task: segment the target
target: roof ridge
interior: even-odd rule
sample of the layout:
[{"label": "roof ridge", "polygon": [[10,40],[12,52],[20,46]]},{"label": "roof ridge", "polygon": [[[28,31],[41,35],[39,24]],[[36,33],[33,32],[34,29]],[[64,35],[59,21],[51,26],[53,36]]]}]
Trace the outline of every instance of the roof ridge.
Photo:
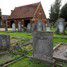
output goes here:
[{"label": "roof ridge", "polygon": [[39,2],[35,3],[30,4],[17,7],[14,8],[21,8],[27,6],[35,5],[36,4],[36,5],[42,2]]}]

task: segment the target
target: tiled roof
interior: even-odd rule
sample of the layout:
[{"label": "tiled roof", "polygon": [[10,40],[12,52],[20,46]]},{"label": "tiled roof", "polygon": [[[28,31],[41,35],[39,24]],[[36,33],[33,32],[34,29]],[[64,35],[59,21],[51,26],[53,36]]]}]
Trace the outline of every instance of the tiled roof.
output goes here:
[{"label": "tiled roof", "polygon": [[40,1],[39,3],[32,4],[19,7],[17,7],[13,10],[11,14],[11,18],[15,19],[20,18],[22,18],[33,17],[38,5],[39,5]]}]

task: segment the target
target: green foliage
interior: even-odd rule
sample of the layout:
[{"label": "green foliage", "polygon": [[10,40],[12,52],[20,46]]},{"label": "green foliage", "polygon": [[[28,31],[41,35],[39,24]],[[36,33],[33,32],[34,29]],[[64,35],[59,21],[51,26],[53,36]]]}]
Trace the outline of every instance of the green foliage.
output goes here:
[{"label": "green foliage", "polygon": [[53,26],[54,24],[58,18],[59,17],[60,7],[61,0],[55,0],[55,3],[51,6],[50,13],[50,21],[52,22]]},{"label": "green foliage", "polygon": [[60,17],[64,18],[67,22],[67,2],[62,8],[60,13]]}]

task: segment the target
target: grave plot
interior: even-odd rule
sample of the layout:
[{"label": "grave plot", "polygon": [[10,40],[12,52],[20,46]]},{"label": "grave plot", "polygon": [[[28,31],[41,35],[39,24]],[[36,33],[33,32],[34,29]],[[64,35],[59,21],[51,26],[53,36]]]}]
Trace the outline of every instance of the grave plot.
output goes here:
[{"label": "grave plot", "polygon": [[[21,55],[22,55],[27,52],[28,46],[27,49],[24,47],[23,48],[23,44],[29,41],[30,39],[23,38],[15,37],[11,37],[10,39],[6,38],[8,39],[4,38],[5,40],[6,41],[10,40],[10,43],[9,41],[10,45],[10,46],[5,53],[6,54],[3,54],[0,52],[1,53],[0,58],[0,66],[7,62],[7,63],[21,57]],[[2,41],[0,41],[1,43],[2,46]],[[6,46],[9,44],[6,45],[4,46]],[[1,39],[3,39],[2,37]],[[6,44],[5,42],[4,44]],[[3,36],[3,35],[2,34],[2,36]],[[9,42],[7,42],[7,43],[8,43]],[[8,51],[8,49],[9,49],[9,50]],[[7,58],[8,58],[8,59],[7,60]]]},{"label": "grave plot", "polygon": [[53,57],[56,59],[64,61],[67,61],[67,43],[66,45],[62,44],[64,45],[60,45],[54,50]]},{"label": "grave plot", "polygon": [[63,67],[63,65],[66,65],[67,67],[67,44],[61,44],[59,45],[55,48],[53,53],[53,57],[56,61],[56,64],[61,65],[59,66]]}]

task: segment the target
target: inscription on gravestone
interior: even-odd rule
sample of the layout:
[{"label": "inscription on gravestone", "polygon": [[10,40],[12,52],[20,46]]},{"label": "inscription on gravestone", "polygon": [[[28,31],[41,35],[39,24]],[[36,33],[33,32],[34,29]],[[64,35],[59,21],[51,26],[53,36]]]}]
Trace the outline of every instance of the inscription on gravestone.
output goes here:
[{"label": "inscription on gravestone", "polygon": [[4,47],[9,49],[10,43],[10,36],[8,35],[0,35],[0,49],[2,49]]},{"label": "inscription on gravestone", "polygon": [[33,35],[33,58],[34,58],[45,61],[52,63],[53,55],[53,44],[52,40],[53,38],[52,33],[48,32],[35,32]]}]

